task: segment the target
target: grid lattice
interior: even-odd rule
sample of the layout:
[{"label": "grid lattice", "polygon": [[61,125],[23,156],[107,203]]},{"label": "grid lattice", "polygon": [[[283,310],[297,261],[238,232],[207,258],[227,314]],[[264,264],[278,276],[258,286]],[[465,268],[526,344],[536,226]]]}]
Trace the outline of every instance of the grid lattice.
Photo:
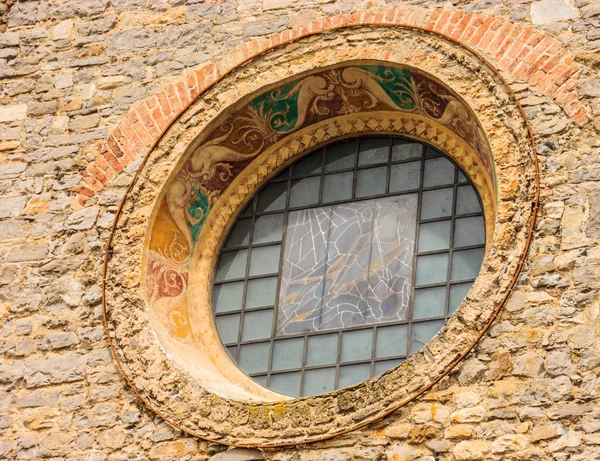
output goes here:
[{"label": "grid lattice", "polygon": [[[444,155],[426,145],[397,137],[364,137],[335,143],[311,153],[268,182],[239,216],[222,249],[214,279],[213,306],[221,339],[240,367],[256,381],[276,391],[293,396],[313,395],[361,382],[401,363],[425,344],[438,332],[465,297],[479,271],[484,252],[485,228],[479,196],[461,170]],[[296,264],[309,252],[330,255],[327,249],[318,251],[304,246],[304,254],[292,255],[290,249],[299,216],[330,216],[342,208],[372,210],[395,207],[398,227],[403,223],[404,257],[409,256],[402,281],[396,266],[373,268],[373,261],[369,262],[369,276],[362,279],[372,290],[384,280],[388,289],[400,280],[407,295],[389,298],[406,306],[392,305],[395,317],[357,315],[342,317],[342,324],[323,321],[324,305],[336,296],[311,297],[312,305],[296,312],[294,328],[282,328],[284,316],[289,321],[290,299],[298,299],[298,292],[288,292],[286,276],[292,259]],[[326,265],[312,270],[310,279],[331,286],[333,277],[328,278]],[[381,243],[363,232],[362,239],[371,238],[370,246],[379,248]],[[340,267],[347,267],[348,261],[338,259]],[[310,314],[313,322],[301,321]],[[372,228],[376,227],[378,218],[374,216]],[[325,238],[331,237],[330,225]],[[404,224],[414,219],[414,226]]]}]

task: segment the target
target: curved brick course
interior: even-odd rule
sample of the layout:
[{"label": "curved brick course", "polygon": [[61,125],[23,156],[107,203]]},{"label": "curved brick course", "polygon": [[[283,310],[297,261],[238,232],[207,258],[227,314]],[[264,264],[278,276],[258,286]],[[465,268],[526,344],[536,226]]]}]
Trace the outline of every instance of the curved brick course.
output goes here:
[{"label": "curved brick course", "polygon": [[81,207],[87,199],[104,188],[122,169],[147,152],[153,146],[168,127],[191,103],[197,96],[229,72],[249,60],[273,48],[310,35],[352,26],[404,26],[424,29],[447,37],[478,52],[503,73],[529,83],[541,93],[554,99],[578,125],[584,125],[589,119],[585,105],[578,96],[577,85],[584,67],[573,60],[567,49],[556,40],[540,31],[518,24],[512,24],[504,18],[491,16],[484,13],[473,13],[441,8],[430,11],[417,7],[404,7],[381,13],[356,13],[327,17],[240,45],[218,59],[192,71],[135,105],[99,147],[99,156],[84,169],[82,183],[75,188],[74,207]]}]

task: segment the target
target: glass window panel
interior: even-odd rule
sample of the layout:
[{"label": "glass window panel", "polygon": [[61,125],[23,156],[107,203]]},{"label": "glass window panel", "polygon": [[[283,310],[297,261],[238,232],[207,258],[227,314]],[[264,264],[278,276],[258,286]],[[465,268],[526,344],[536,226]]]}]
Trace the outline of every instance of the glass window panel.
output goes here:
[{"label": "glass window panel", "polygon": [[284,209],[286,204],[287,192],[287,182],[282,182],[268,183],[259,193],[258,198],[257,211],[262,212],[280,210]]},{"label": "glass window panel", "polygon": [[371,358],[373,337],[373,329],[365,329],[367,330],[344,331],[342,334],[341,361],[346,362],[369,359]]},{"label": "glass window panel", "polygon": [[289,207],[295,207],[317,204],[319,200],[320,181],[320,177],[311,177],[309,178],[305,178],[300,180],[292,181],[291,194]]},{"label": "glass window panel", "polygon": [[454,243],[454,247],[468,246],[481,244],[485,244],[485,227],[484,220],[482,216],[463,218],[455,220]]},{"label": "glass window panel", "polygon": [[268,375],[263,375],[261,376],[256,376],[252,378],[252,379],[258,383],[263,386],[266,386],[267,376]]},{"label": "glass window panel", "polygon": [[458,176],[458,181],[459,183],[463,183],[468,182],[468,181],[467,177],[462,173],[464,172],[459,171]]},{"label": "glass window panel", "polygon": [[429,146],[426,146],[425,149],[425,158],[432,158],[439,157],[441,154],[435,149]]},{"label": "glass window panel", "polygon": [[279,370],[295,368],[300,368],[302,365],[304,342],[304,338],[291,338],[293,339],[278,340],[274,342],[274,345],[272,359],[272,370]]},{"label": "glass window panel", "polygon": [[335,368],[326,368],[322,369],[305,370],[304,384],[303,395],[305,396],[316,395],[334,390],[335,386]]},{"label": "glass window panel", "polygon": [[352,198],[352,186],[354,173],[349,172],[327,175],[324,177],[323,202],[325,203],[343,200],[348,200]]},{"label": "glass window panel", "polygon": [[386,186],[387,167],[381,167],[377,168],[372,168],[358,171],[357,176],[356,197],[364,197],[382,194],[384,194]]},{"label": "glass window panel", "polygon": [[244,315],[243,320],[242,341],[248,341],[260,339],[270,338],[272,333],[273,313],[273,309],[261,310],[263,311],[245,312]]},{"label": "glass window panel", "polygon": [[419,350],[437,334],[444,325],[444,320],[437,320],[435,321],[421,322],[413,323],[411,333],[411,340],[410,353],[413,354]]},{"label": "glass window panel", "polygon": [[417,260],[416,285],[424,285],[436,283],[446,282],[447,278],[448,264],[448,256],[447,252],[442,254],[428,255],[418,257]]},{"label": "glass window panel", "polygon": [[390,140],[389,137],[369,137],[360,139],[359,148],[359,166],[381,163],[385,163],[388,161]]},{"label": "glass window panel", "polygon": [[336,363],[337,359],[338,337],[338,333],[331,334],[312,336],[308,337],[307,341],[307,349],[306,366],[313,366],[331,364]]},{"label": "glass window panel", "polygon": [[421,162],[412,162],[397,164],[391,166],[390,181],[390,193],[399,192],[416,189],[419,187]]},{"label": "glass window panel", "polygon": [[247,373],[255,373],[266,372],[268,367],[270,342],[264,342],[262,343],[255,343],[243,345],[240,346],[239,366]]},{"label": "glass window panel", "polygon": [[233,346],[226,347],[227,351],[233,360],[238,360],[236,359],[237,349],[237,345]]},{"label": "glass window panel", "polygon": [[333,171],[343,169],[351,168],[355,166],[356,150],[356,139],[354,139],[332,144],[326,148],[326,152],[325,171]]},{"label": "glass window panel", "polygon": [[232,315],[225,315],[217,317],[216,320],[217,328],[222,341],[225,344],[232,343],[236,343],[238,340],[239,329],[240,323],[240,314],[234,314]]},{"label": "glass window panel", "polygon": [[413,318],[419,319],[445,316],[446,286],[441,287],[434,287],[415,290],[415,297],[413,314]]},{"label": "glass window panel", "polygon": [[449,160],[443,157],[436,158],[425,160],[424,179],[424,187],[428,187],[452,184],[454,183],[454,175],[455,167]]},{"label": "glass window panel", "polygon": [[423,252],[448,249],[450,245],[451,221],[444,221],[420,224],[419,229],[419,252]]},{"label": "glass window panel", "polygon": [[251,216],[252,214],[254,201],[256,200],[252,199],[250,201],[241,213],[240,216],[241,217]]},{"label": "glass window panel", "polygon": [[274,305],[275,301],[275,296],[277,284],[277,277],[267,277],[269,278],[255,279],[248,281],[246,300],[246,308],[250,308],[268,306]]},{"label": "glass window panel", "polygon": [[224,245],[225,248],[232,247],[240,246],[244,246],[249,244],[250,231],[252,226],[252,221],[248,217],[243,219],[239,219],[233,227]]},{"label": "glass window panel", "polygon": [[472,281],[468,283],[466,283],[451,285],[450,292],[449,305],[449,309],[448,311],[449,315],[453,314],[467,295],[472,285]]},{"label": "glass window panel", "polygon": [[237,282],[220,284],[215,286],[213,292],[213,303],[215,310],[218,313],[241,310],[243,297],[244,282]]},{"label": "glass window panel", "polygon": [[377,358],[406,355],[407,349],[408,329],[408,325],[393,325],[391,326],[381,327],[377,330],[376,353]]},{"label": "glass window panel", "polygon": [[278,214],[263,215],[256,218],[253,237],[253,243],[256,244],[273,242],[282,240],[284,215],[282,212]]},{"label": "glass window panel", "polygon": [[375,362],[374,373],[375,376],[382,374],[391,369],[399,365],[405,361],[404,359],[395,359],[393,360],[387,360],[383,361]]},{"label": "glass window panel", "polygon": [[251,257],[249,275],[252,276],[274,273],[278,273],[279,267],[280,245],[274,245],[270,246],[254,248],[251,251]]},{"label": "glass window panel", "polygon": [[414,159],[420,158],[422,154],[422,144],[404,140],[394,139],[392,146],[392,161],[398,161]]},{"label": "glass window panel", "polygon": [[449,216],[452,214],[453,188],[442,189],[429,191],[424,191],[422,195],[421,215],[421,219],[430,219]]},{"label": "glass window panel", "polygon": [[364,382],[370,378],[370,364],[357,364],[353,365],[348,365],[340,367],[339,374],[339,381],[338,388],[345,387]]},{"label": "glass window panel", "polygon": [[478,198],[475,191],[471,185],[466,186],[462,186],[457,188],[457,195],[456,214],[461,214],[476,213],[481,212],[481,209]]},{"label": "glass window panel", "polygon": [[299,397],[300,393],[301,372],[294,372],[292,373],[287,373],[277,374],[271,375],[270,384],[270,388],[276,392],[293,397]]},{"label": "glass window panel", "polygon": [[293,169],[292,174],[293,177],[297,177],[306,176],[319,173],[321,172],[322,164],[322,150],[311,153],[305,156],[305,157],[293,164],[292,169]]},{"label": "glass window panel", "polygon": [[226,252],[221,254],[215,276],[215,281],[228,280],[238,278],[243,278],[245,275],[247,260],[247,256],[248,250],[242,250]]},{"label": "glass window panel", "polygon": [[476,278],[479,272],[483,258],[484,252],[483,248],[459,251],[453,252],[451,278],[453,280],[463,280]]}]

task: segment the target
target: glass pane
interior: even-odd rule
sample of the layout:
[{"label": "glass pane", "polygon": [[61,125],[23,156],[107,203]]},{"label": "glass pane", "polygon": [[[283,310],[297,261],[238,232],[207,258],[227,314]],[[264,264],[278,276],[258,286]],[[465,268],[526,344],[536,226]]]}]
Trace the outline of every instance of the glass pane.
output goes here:
[{"label": "glass pane", "polygon": [[424,285],[443,282],[446,282],[447,278],[448,264],[448,256],[447,252],[442,254],[428,255],[418,257],[417,260],[416,285]]},{"label": "glass pane", "polygon": [[352,139],[333,144],[326,148],[326,160],[325,171],[332,171],[355,167],[356,144],[356,140]]},{"label": "glass pane", "polygon": [[373,338],[373,329],[365,329],[367,330],[346,331],[342,333],[341,362],[347,362],[367,359],[371,359]]},{"label": "glass pane", "polygon": [[297,177],[307,176],[321,172],[322,164],[322,150],[311,153],[306,156],[300,160],[293,164],[292,176]]},{"label": "glass pane", "polygon": [[267,376],[268,375],[262,375],[260,376],[256,376],[252,378],[252,379],[258,383],[263,386],[266,386]]},{"label": "glass pane", "polygon": [[242,341],[248,341],[260,339],[270,338],[272,333],[273,313],[273,309],[267,309],[267,310],[251,312],[245,312],[243,320]]},{"label": "glass pane", "polygon": [[453,252],[451,278],[453,280],[475,279],[479,272],[483,258],[484,252],[484,248],[476,249]]},{"label": "glass pane", "polygon": [[276,392],[293,397],[299,397],[300,393],[301,372],[295,372],[293,373],[287,373],[271,375],[270,388]]},{"label": "glass pane", "polygon": [[387,371],[399,365],[405,361],[404,359],[395,359],[393,360],[389,360],[377,362],[375,362],[374,373],[375,376],[382,374]]},{"label": "glass pane", "polygon": [[423,192],[422,196],[421,219],[430,219],[449,216],[452,214],[453,189],[451,188],[428,191]]},{"label": "glass pane", "polygon": [[468,185],[469,186],[462,186],[457,188],[457,195],[456,214],[460,214],[475,213],[481,212],[481,209],[478,198],[475,191],[472,186]]},{"label": "glass pane", "polygon": [[213,292],[213,305],[217,313],[240,310],[242,306],[244,282],[238,282],[228,283],[217,285],[215,286]]},{"label": "glass pane", "polygon": [[279,182],[267,184],[261,191],[258,196],[257,211],[262,212],[280,210],[284,209],[286,203],[287,193],[287,182]]},{"label": "glass pane", "polygon": [[364,382],[370,378],[370,364],[358,364],[354,365],[349,365],[340,367],[339,376],[339,381],[338,388],[340,388]]},{"label": "glass pane", "polygon": [[337,359],[338,337],[338,333],[333,334],[321,335],[308,337],[307,349],[306,366],[312,366],[330,364],[336,363]]},{"label": "glass pane", "polygon": [[407,349],[408,329],[408,325],[392,325],[394,326],[381,327],[377,330],[376,353],[376,358],[406,355]]},{"label": "glass pane", "polygon": [[420,319],[434,317],[440,317],[445,315],[446,286],[436,287],[415,290],[415,300],[414,305],[413,318]]},{"label": "glass pane", "polygon": [[253,238],[253,243],[256,244],[273,242],[282,240],[284,215],[282,212],[281,214],[265,215],[257,217],[255,223]]},{"label": "glass pane", "polygon": [[447,249],[449,248],[450,242],[451,221],[440,221],[442,222],[423,223],[420,225],[419,234],[419,251],[423,252]]},{"label": "glass pane", "polygon": [[237,348],[237,346],[230,346],[226,348],[227,350],[227,351],[233,360],[236,360]]},{"label": "glass pane", "polygon": [[359,166],[381,163],[385,163],[388,161],[390,140],[389,137],[373,137],[371,138],[361,138],[359,146]]},{"label": "glass pane", "polygon": [[279,370],[295,368],[300,368],[302,365],[304,338],[291,338],[293,339],[279,340],[275,341],[274,345],[272,363],[272,370]]},{"label": "glass pane", "polygon": [[416,189],[419,187],[421,162],[412,162],[397,164],[391,166],[390,181],[390,193]]},{"label": "glass pane", "polygon": [[484,220],[482,216],[473,217],[457,219],[455,222],[454,241],[454,246],[457,247],[484,244],[485,242],[485,227]]},{"label": "glass pane", "polygon": [[356,197],[364,197],[382,194],[384,194],[386,186],[387,167],[381,167],[377,168],[374,168],[358,171],[357,176]]},{"label": "glass pane", "polygon": [[425,149],[425,158],[431,158],[440,157],[441,155],[438,151],[430,146],[426,146]]},{"label": "glass pane", "polygon": [[263,343],[257,343],[242,345],[240,347],[240,353],[239,366],[247,373],[253,373],[266,372],[268,365],[270,343],[268,341]]},{"label": "glass pane", "polygon": [[441,320],[434,321],[413,323],[412,327],[411,342],[410,353],[413,354],[419,350],[431,339],[435,336],[444,325],[444,321]]},{"label": "glass pane", "polygon": [[238,337],[240,320],[240,314],[235,314],[231,315],[226,315],[217,317],[216,320],[217,328],[222,341],[222,342],[226,344],[231,343],[235,343],[238,341]]},{"label": "glass pane", "polygon": [[315,395],[331,391],[335,388],[335,368],[326,368],[322,369],[307,370],[305,373],[303,395],[306,396]]},{"label": "glass pane", "polygon": [[267,278],[250,280],[248,283],[246,299],[246,308],[250,308],[274,305],[275,301],[275,296],[277,284],[277,277],[269,277]]},{"label": "glass pane", "polygon": [[279,267],[280,245],[274,245],[270,246],[254,248],[251,251],[251,258],[249,275],[252,276],[275,273],[279,272]]},{"label": "glass pane", "polygon": [[472,285],[472,282],[460,284],[451,285],[450,292],[449,307],[448,311],[449,315],[453,314],[467,295]]},{"label": "glass pane", "polygon": [[225,252],[221,254],[215,276],[215,281],[219,281],[239,278],[243,278],[245,275],[247,260],[247,256],[248,250],[240,250],[236,251]]},{"label": "glass pane", "polygon": [[413,159],[420,158],[422,151],[422,145],[418,143],[413,142],[404,140],[394,139],[392,147],[392,161],[397,161]]},{"label": "glass pane", "polygon": [[224,246],[225,248],[230,247],[249,245],[249,239],[251,227],[252,224],[251,219],[246,218],[244,219],[239,219],[232,229],[226,241]]},{"label": "glass pane", "polygon": [[251,199],[239,216],[242,217],[251,216],[252,214],[253,209],[254,199]]},{"label": "glass pane", "polygon": [[319,199],[320,181],[320,177],[311,177],[292,182],[290,201],[289,207],[294,207],[310,205],[318,203]]},{"label": "glass pane", "polygon": [[443,157],[438,157],[440,158],[429,159],[425,161],[424,177],[424,187],[428,187],[451,184],[454,184],[454,175],[455,167],[449,160]]},{"label": "glass pane", "polygon": [[351,199],[352,196],[353,172],[347,172],[345,173],[341,173],[324,176],[323,201],[324,203]]},{"label": "glass pane", "polygon": [[458,177],[458,182],[460,183],[464,183],[468,182],[468,180],[466,176],[460,171],[459,170]]}]

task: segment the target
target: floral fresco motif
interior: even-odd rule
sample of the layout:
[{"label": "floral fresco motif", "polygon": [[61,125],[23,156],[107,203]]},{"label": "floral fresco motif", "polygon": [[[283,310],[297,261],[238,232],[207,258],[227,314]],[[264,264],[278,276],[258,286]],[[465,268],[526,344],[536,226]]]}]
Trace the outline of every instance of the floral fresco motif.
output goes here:
[{"label": "floral fresco motif", "polygon": [[411,284],[416,221],[417,195],[413,194],[291,212],[288,221],[279,303],[278,334],[292,334],[407,319]]}]

